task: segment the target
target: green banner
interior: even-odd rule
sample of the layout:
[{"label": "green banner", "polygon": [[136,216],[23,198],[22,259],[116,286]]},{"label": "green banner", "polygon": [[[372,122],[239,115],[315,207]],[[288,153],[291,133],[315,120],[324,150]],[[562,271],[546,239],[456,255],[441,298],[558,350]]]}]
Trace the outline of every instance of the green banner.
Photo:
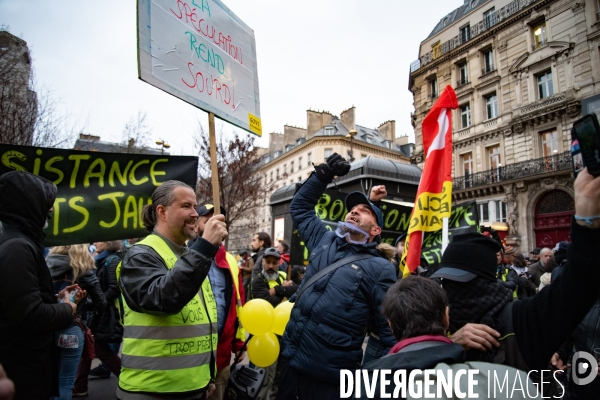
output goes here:
[{"label": "green banner", "polygon": [[141,211],[144,205],[151,203],[151,196],[155,188],[166,180],[178,180],[196,188],[198,157],[95,152],[23,146],[0,145],[0,175],[13,170],[27,171],[45,178],[57,184],[58,192],[44,242],[45,246],[51,246],[84,243],[142,237],[148,234],[142,224]]},{"label": "green banner", "polygon": [[[382,207],[384,226],[381,235],[382,242],[393,245],[397,237],[408,230],[412,208],[388,201],[383,200]],[[344,200],[347,194],[338,191],[326,190],[315,207],[315,213],[324,224],[328,230],[335,230],[339,221],[343,221],[348,211],[345,207]],[[479,224],[475,200],[456,205],[452,209],[452,213],[449,222],[449,236],[455,235],[468,232],[477,232]],[[433,269],[441,262],[442,231],[425,233],[422,249],[422,255]],[[291,265],[308,265],[309,253],[294,225],[290,247]]]}]

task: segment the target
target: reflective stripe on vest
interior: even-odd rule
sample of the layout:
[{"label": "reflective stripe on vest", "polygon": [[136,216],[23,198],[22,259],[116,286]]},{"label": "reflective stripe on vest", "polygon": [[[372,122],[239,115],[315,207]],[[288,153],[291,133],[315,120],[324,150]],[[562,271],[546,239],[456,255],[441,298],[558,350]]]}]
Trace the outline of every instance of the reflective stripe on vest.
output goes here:
[{"label": "reflective stripe on vest", "polygon": [[[217,349],[216,306],[209,279],[205,279],[201,286],[202,300],[198,294],[175,315],[159,316],[135,312],[123,300],[124,314],[124,329],[122,355],[122,369],[119,379],[119,387],[125,391],[159,393],[182,393],[200,390],[207,386],[211,378],[210,371],[211,352]],[[144,245],[153,248],[163,260],[167,268],[172,269],[178,258],[163,239],[156,235],[150,235],[136,245]],[[121,264],[117,268],[117,280],[120,280]]]},{"label": "reflective stripe on vest", "polygon": [[[236,315],[238,319],[241,314],[242,307],[242,303],[241,298],[239,287],[239,268],[237,260],[234,256],[227,252],[226,254],[226,258],[234,284],[236,293]],[[246,332],[244,328],[238,323],[238,328],[236,334],[236,338],[242,341],[246,341]]]},{"label": "reflective stripe on vest", "polygon": [[267,281],[270,289],[281,285],[282,283],[282,281],[286,280],[287,275],[285,272],[281,271],[279,271],[279,277],[277,280],[271,281],[272,280]]}]

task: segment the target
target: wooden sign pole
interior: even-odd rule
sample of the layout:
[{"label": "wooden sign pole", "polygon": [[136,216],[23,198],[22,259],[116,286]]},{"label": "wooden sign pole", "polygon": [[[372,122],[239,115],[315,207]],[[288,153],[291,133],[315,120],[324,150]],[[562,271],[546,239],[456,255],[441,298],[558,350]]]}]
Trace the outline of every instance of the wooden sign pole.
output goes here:
[{"label": "wooden sign pole", "polygon": [[216,149],[215,124],[215,115],[211,112],[207,115],[209,115],[209,142],[210,146],[211,168],[212,182],[213,196],[214,214],[220,214],[220,203],[218,173],[218,169]]}]

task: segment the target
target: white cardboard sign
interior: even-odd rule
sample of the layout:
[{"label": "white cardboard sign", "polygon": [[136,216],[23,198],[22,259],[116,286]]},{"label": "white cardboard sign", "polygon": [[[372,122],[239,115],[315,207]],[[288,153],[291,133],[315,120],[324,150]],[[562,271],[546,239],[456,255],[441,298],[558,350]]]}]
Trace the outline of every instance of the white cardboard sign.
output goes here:
[{"label": "white cardboard sign", "polygon": [[255,40],[253,31],[219,0],[138,0],[138,73],[140,79],[220,118],[259,136],[262,134],[260,112]]}]

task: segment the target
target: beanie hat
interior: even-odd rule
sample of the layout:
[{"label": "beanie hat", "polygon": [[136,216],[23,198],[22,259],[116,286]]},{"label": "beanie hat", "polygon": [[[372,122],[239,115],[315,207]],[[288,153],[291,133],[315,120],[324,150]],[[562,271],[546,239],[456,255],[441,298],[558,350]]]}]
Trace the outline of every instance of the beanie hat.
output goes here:
[{"label": "beanie hat", "polygon": [[516,251],[517,250],[513,247],[508,245],[506,246],[504,246],[504,253],[505,255],[509,255],[515,253]]},{"label": "beanie hat", "polygon": [[454,236],[443,254],[439,268],[430,278],[444,278],[455,281],[462,282],[467,282],[478,276],[486,279],[495,281],[497,265],[496,253],[501,250],[501,245],[496,241],[478,233],[475,232]]},{"label": "beanie hat", "polygon": [[407,234],[406,232],[401,234],[400,235],[395,241],[394,246],[397,247],[399,242],[401,241],[405,241],[406,239]]}]

